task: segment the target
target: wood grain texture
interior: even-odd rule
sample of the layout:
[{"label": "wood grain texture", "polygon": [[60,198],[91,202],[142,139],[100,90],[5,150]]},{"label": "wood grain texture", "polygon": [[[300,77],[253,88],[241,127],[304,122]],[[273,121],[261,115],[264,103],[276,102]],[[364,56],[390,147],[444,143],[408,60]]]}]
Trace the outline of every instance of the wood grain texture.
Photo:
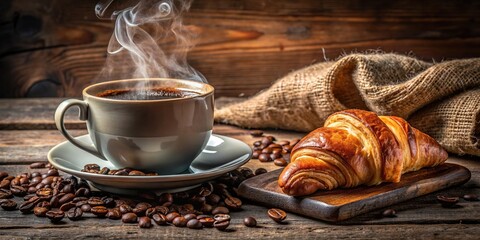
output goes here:
[{"label": "wood grain texture", "polygon": [[[251,95],[268,86],[276,79],[295,69],[327,59],[335,59],[343,54],[371,49],[411,54],[423,59],[440,61],[444,59],[475,57],[480,56],[480,3],[475,1],[390,1],[386,2],[350,0],[346,2],[327,0],[290,1],[286,0],[275,1],[231,0],[224,1],[202,0],[193,2],[191,10],[186,16],[185,23],[191,25],[198,35],[197,45],[192,51],[189,58],[190,64],[204,74],[217,90],[217,96]],[[1,2],[0,19],[0,68],[5,79],[0,92],[0,97],[47,96],[79,96],[82,88],[93,81],[104,64],[107,44],[112,32],[112,22],[99,20],[95,17],[93,9],[97,0],[75,1],[38,0],[33,3],[27,0],[6,0]]]},{"label": "wood grain texture", "polygon": [[257,202],[322,220],[334,222],[345,220],[363,213],[391,205],[433,192],[446,188],[463,184],[470,179],[470,172],[465,168],[458,165],[450,164],[443,164],[434,168],[428,168],[405,174],[399,183],[384,183],[380,185],[368,187],[364,186],[348,189],[337,189],[330,191],[320,191],[307,197],[296,198],[283,193],[277,183],[281,170],[274,171],[245,181],[240,185],[238,191],[241,196],[251,200]]}]

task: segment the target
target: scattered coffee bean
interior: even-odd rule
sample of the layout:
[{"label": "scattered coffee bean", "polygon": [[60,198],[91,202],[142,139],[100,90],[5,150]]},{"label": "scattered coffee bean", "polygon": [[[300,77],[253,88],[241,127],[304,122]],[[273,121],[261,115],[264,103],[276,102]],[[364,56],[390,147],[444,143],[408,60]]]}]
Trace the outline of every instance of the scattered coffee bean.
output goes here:
[{"label": "scattered coffee bean", "polygon": [[11,191],[6,189],[0,189],[0,199],[6,199],[13,198],[13,195]]},{"label": "scattered coffee bean", "polygon": [[33,209],[33,211],[35,216],[40,217],[45,217],[47,212],[49,211],[49,209],[45,207],[38,207],[38,206]]},{"label": "scattered coffee bean", "polygon": [[151,228],[152,226],[151,219],[149,217],[145,216],[141,217],[139,217],[138,220],[138,224],[140,228]]},{"label": "scattered coffee bean", "polygon": [[17,204],[14,200],[7,199],[3,199],[2,201],[1,199],[0,205],[3,209],[9,211],[16,210]]},{"label": "scattered coffee bean", "polygon": [[217,214],[214,216],[214,220],[218,222],[225,221],[229,221],[231,219],[230,215],[226,214]]},{"label": "scattered coffee bean", "polygon": [[451,208],[455,206],[458,203],[459,199],[458,197],[451,197],[440,195],[441,196],[437,196],[437,200],[439,201],[442,206],[443,207],[447,208]]},{"label": "scattered coffee bean", "polygon": [[227,229],[230,224],[230,221],[223,221],[221,222],[215,221],[213,225],[215,228],[221,231],[223,231]]},{"label": "scattered coffee bean", "polygon": [[252,130],[251,132],[250,130],[250,135],[252,135],[254,137],[261,137],[263,135],[263,131],[259,130]]},{"label": "scattered coffee bean", "polygon": [[227,214],[229,213],[229,209],[225,207],[220,206],[218,207],[217,207],[212,210],[212,214],[214,215],[221,214]]},{"label": "scattered coffee bean", "polygon": [[23,187],[19,185],[14,185],[10,187],[10,189],[13,195],[21,197],[25,196],[27,193],[27,189],[26,189]]},{"label": "scattered coffee bean", "polygon": [[175,218],[181,215],[177,212],[172,212],[166,215],[167,222],[172,223]]},{"label": "scattered coffee bean", "polygon": [[36,196],[31,197],[31,198],[24,202],[19,206],[19,210],[23,213],[27,213],[31,212],[36,205],[40,200],[40,198]]},{"label": "scattered coffee bean", "polygon": [[97,216],[98,217],[105,217],[108,212],[108,209],[106,207],[102,206],[95,206],[90,209],[90,212]]},{"label": "scattered coffee bean", "polygon": [[100,171],[100,166],[96,164],[88,164],[84,166],[83,171],[87,172],[91,172],[96,171],[96,172]]},{"label": "scattered coffee bean", "polygon": [[133,176],[145,176],[146,174],[140,171],[136,170],[131,170],[133,171],[130,171],[128,175]]},{"label": "scattered coffee bean", "polygon": [[166,216],[164,214],[158,213],[156,215],[155,213],[152,217],[154,221],[157,225],[163,226],[167,225],[168,222]]},{"label": "scattered coffee bean", "polygon": [[242,205],[242,201],[238,198],[234,197],[227,197],[224,201],[226,206],[230,209],[236,210],[240,209]]},{"label": "scattered coffee bean", "polygon": [[272,208],[267,211],[268,216],[273,220],[278,223],[282,222],[287,216],[286,212],[280,209],[276,208]]},{"label": "scattered coffee bean", "polygon": [[272,160],[270,157],[271,156],[267,153],[263,153],[261,154],[260,154],[258,158],[260,160],[258,161],[264,162],[268,162]]},{"label": "scattered coffee bean", "polygon": [[98,175],[99,174],[107,175],[110,171],[110,169],[106,167],[103,167],[102,169],[98,171]]},{"label": "scattered coffee bean", "polygon": [[187,223],[187,220],[182,216],[177,216],[177,217],[173,219],[172,224],[177,227],[185,227]]},{"label": "scattered coffee bean", "polygon": [[72,201],[75,197],[75,194],[71,193],[67,193],[69,194],[66,194],[62,197],[59,199],[59,204],[61,204],[61,205],[68,202]]},{"label": "scattered coffee bean", "polygon": [[256,227],[257,223],[256,219],[252,217],[246,217],[243,222],[245,226],[250,227]]},{"label": "scattered coffee bean", "polygon": [[123,215],[121,219],[122,219],[122,222],[127,223],[136,223],[137,221],[137,215],[134,213],[127,213]]},{"label": "scattered coffee bean", "polygon": [[91,198],[86,202],[91,206],[93,207],[98,206],[103,206],[105,204],[104,201],[99,198]]},{"label": "scattered coffee bean", "polygon": [[387,209],[383,211],[382,214],[383,217],[388,217],[393,218],[391,217],[396,217],[396,211],[393,209]]},{"label": "scattered coffee bean", "polygon": [[274,160],[274,164],[277,166],[283,167],[288,165],[286,164],[288,164],[286,160],[282,158],[278,158]]},{"label": "scattered coffee bean", "polygon": [[183,216],[187,221],[191,220],[192,219],[196,219],[197,217],[197,215],[192,213],[188,214],[187,214]]},{"label": "scattered coffee bean", "polygon": [[30,168],[33,169],[45,168],[46,163],[44,162],[38,162],[30,164]]},{"label": "scattered coffee bean", "polygon": [[473,194],[465,194],[463,197],[464,200],[469,201],[479,201],[479,199],[477,195]]},{"label": "scattered coffee bean", "polygon": [[267,171],[265,168],[259,168],[255,170],[255,175],[260,175],[268,172]]},{"label": "scattered coffee bean", "polygon": [[203,228],[203,226],[201,222],[199,220],[195,219],[191,219],[187,222],[186,226],[191,229],[199,229]]},{"label": "scattered coffee bean", "polygon": [[213,226],[215,221],[212,217],[208,217],[208,216],[206,217],[198,218],[198,219],[203,226],[203,227],[208,228],[214,227]]},{"label": "scattered coffee bean", "polygon": [[74,221],[79,220],[82,218],[83,212],[80,207],[74,207],[68,210],[70,211],[67,212],[67,216],[70,220]]},{"label": "scattered coffee bean", "polygon": [[57,210],[51,210],[46,213],[46,217],[49,218],[52,223],[57,223],[61,221],[63,219],[65,215],[63,211]]},{"label": "scattered coffee bean", "polygon": [[91,212],[91,206],[88,204],[84,204],[81,206],[81,210],[84,212]]}]

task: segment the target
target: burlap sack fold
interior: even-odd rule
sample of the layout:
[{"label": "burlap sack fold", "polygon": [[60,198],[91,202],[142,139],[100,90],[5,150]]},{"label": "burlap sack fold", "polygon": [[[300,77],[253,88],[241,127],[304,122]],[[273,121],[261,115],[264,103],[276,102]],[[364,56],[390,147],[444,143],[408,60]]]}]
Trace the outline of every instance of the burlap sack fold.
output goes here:
[{"label": "burlap sack fold", "polygon": [[372,110],[381,115],[394,115],[406,118],[410,117],[412,124],[435,138],[450,152],[464,154],[480,155],[479,143],[480,131],[480,98],[479,94],[480,84],[480,59],[471,59],[447,61],[435,64],[426,62],[410,57],[394,54],[354,54],[343,57],[336,62],[323,62],[293,72],[278,80],[268,89],[242,102],[228,106],[215,112],[215,121],[251,128],[276,128],[300,131],[311,131],[321,126],[328,115],[337,111],[349,108],[355,108]]}]

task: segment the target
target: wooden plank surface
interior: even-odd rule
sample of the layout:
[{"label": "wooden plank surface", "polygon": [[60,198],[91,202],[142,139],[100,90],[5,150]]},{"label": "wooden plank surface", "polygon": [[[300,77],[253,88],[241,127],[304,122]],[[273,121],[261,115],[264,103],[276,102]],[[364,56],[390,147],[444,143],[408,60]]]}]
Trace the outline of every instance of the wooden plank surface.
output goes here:
[{"label": "wooden plank surface", "polygon": [[[190,64],[203,73],[216,88],[219,96],[251,95],[268,86],[276,79],[295,69],[327,59],[333,60],[346,53],[364,51],[368,49],[391,51],[418,56],[423,59],[440,61],[444,59],[474,57],[480,56],[480,27],[478,23],[480,14],[479,2],[473,1],[409,1],[405,0],[383,2],[350,0],[341,2],[331,0],[279,1],[231,0],[222,1],[202,0],[193,2],[191,10],[185,17],[185,23],[190,25],[198,35],[197,44],[189,56]],[[1,6],[0,70],[3,74],[5,81],[0,91],[0,96],[6,97],[35,96],[42,94],[49,96],[79,96],[82,88],[93,81],[105,63],[106,47],[112,33],[113,21],[98,20],[94,13],[95,0],[75,1],[38,0],[33,3],[28,0],[4,0]]]}]

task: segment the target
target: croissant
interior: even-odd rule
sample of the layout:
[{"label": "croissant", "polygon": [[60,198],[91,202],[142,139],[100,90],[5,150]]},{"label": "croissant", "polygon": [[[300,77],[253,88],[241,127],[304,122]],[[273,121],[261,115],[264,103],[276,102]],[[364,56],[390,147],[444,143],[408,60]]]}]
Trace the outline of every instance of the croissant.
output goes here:
[{"label": "croissant", "polygon": [[399,182],[403,173],[419,170],[424,167],[431,167],[443,163],[448,157],[447,153],[433,138],[412,127],[403,118],[392,116],[377,116],[374,112],[352,109],[335,113],[327,118],[324,126],[313,131],[296,144],[291,153],[291,160],[279,176],[278,183],[281,189],[287,194],[295,196],[309,195],[319,190],[330,190],[336,188],[349,188],[361,185],[375,185],[385,182]]}]

